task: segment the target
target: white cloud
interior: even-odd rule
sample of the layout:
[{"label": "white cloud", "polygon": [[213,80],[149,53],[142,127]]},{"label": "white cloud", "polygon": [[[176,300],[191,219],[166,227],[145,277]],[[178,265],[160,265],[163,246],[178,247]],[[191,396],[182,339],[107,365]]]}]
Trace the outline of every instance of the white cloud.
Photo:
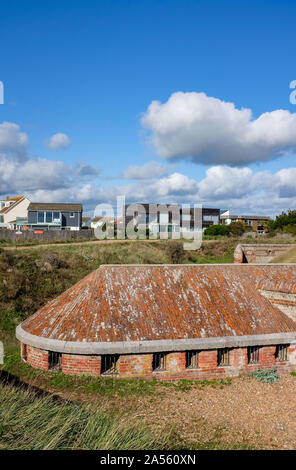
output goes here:
[{"label": "white cloud", "polygon": [[151,179],[164,176],[169,174],[173,167],[172,165],[168,166],[158,162],[152,161],[141,165],[134,165],[127,168],[122,174],[122,178],[126,179],[143,180],[147,179]]},{"label": "white cloud", "polygon": [[199,196],[204,199],[208,198],[213,200],[230,197],[234,198],[243,196],[249,192],[257,187],[253,172],[248,167],[240,168],[234,168],[226,166],[213,166],[206,171],[206,177],[198,184],[199,192]]},{"label": "white cloud", "polygon": [[70,139],[66,134],[62,133],[57,133],[50,138],[48,142],[45,142],[46,146],[52,150],[55,151],[68,148],[69,147],[71,143]]},{"label": "white cloud", "polygon": [[250,168],[244,167],[237,168],[225,165],[216,165],[208,169],[204,178],[199,181],[179,172],[169,174],[165,173],[174,167],[153,162],[128,168],[124,174],[136,180],[129,184],[115,185],[102,185],[91,181],[98,176],[99,169],[85,163],[72,166],[63,162],[40,158],[27,158],[28,136],[21,132],[18,125],[10,123],[3,123],[0,128],[0,196],[26,194],[32,201],[49,202],[82,202],[86,211],[92,209],[100,202],[116,203],[116,196],[126,195],[126,202],[186,203],[201,203],[205,206],[213,206],[223,209],[230,209],[236,212],[257,213],[272,215],[296,206],[296,168],[283,169],[274,174],[269,171],[253,172]]},{"label": "white cloud", "polygon": [[30,191],[40,188],[47,190],[68,186],[75,175],[74,169],[63,162],[50,160],[39,158],[22,161],[15,159],[8,158],[6,154],[0,154],[0,166],[1,170],[0,175],[0,182],[1,194],[5,193]]},{"label": "white cloud", "polygon": [[277,172],[274,176],[272,183],[274,183],[275,187],[278,192],[279,196],[283,198],[296,197],[296,168],[291,168],[287,169],[283,169]]},{"label": "white cloud", "polygon": [[[50,173],[50,163],[40,159],[39,165],[36,166],[36,173],[40,173],[39,188],[31,186],[31,190],[23,191],[25,183],[25,171],[18,176],[16,183],[14,176],[20,167],[14,167],[11,172],[10,181],[17,194],[25,192],[32,201],[49,202],[58,202],[63,201],[84,203],[84,210],[92,210],[98,203],[105,202],[116,205],[116,196],[125,195],[127,203],[133,202],[178,203],[201,203],[206,207],[214,206],[223,209],[229,209],[233,212],[256,214],[274,215],[296,206],[295,186],[293,191],[293,179],[296,174],[296,168],[282,170],[274,174],[267,172],[252,172],[249,168],[216,167],[208,170],[201,182],[180,173],[174,173],[167,177],[145,183],[139,182],[123,185],[109,185],[103,186],[99,184],[81,183],[72,167],[52,167],[51,173],[52,177],[47,180],[45,175]],[[54,175],[58,176],[60,184],[54,185]],[[285,190],[289,185],[291,181],[291,192],[286,195]],[[42,167],[46,168],[42,176]],[[0,176],[0,188],[3,182]],[[71,178],[69,172],[72,168]]]},{"label": "white cloud", "polygon": [[24,157],[26,153],[29,140],[27,134],[20,131],[20,127],[15,123],[3,122],[0,126],[0,152],[5,152],[10,154],[14,154],[19,157]]},{"label": "white cloud", "polygon": [[89,178],[98,176],[100,172],[100,170],[90,165],[86,164],[82,163],[84,164],[80,164],[77,169],[77,174],[82,177],[87,177]]},{"label": "white cloud", "polygon": [[155,195],[162,197],[163,196],[176,196],[183,197],[181,196],[191,195],[196,197],[198,190],[198,184],[196,180],[188,178],[188,177],[180,173],[175,172],[167,177],[160,179],[152,185],[151,190],[153,195],[153,188],[155,192],[153,197],[155,198]]},{"label": "white cloud", "polygon": [[285,110],[277,110],[263,114],[253,121],[251,109],[237,109],[233,103],[225,102],[202,93],[192,92],[188,93],[178,92],[171,95],[167,102],[152,101],[141,121],[143,126],[151,131],[150,141],[160,156],[167,159],[190,159],[197,163],[220,165],[226,164],[233,165],[242,165],[253,162],[269,160],[292,151],[296,150],[296,114]]}]

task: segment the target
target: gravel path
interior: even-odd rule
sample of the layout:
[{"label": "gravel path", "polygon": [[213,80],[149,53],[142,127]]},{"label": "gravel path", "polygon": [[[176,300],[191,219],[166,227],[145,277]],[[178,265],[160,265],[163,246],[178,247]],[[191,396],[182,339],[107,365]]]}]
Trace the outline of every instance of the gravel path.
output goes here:
[{"label": "gravel path", "polygon": [[248,377],[234,378],[231,385],[224,386],[224,388],[207,386],[202,389],[194,388],[188,391],[177,391],[168,389],[157,399],[143,399],[137,401],[137,413],[146,423],[160,428],[167,425],[175,425],[179,435],[190,442],[205,442],[218,441],[227,445],[247,445],[252,448],[271,449],[296,449],[296,377],[286,376],[275,384],[263,383],[256,379]]}]

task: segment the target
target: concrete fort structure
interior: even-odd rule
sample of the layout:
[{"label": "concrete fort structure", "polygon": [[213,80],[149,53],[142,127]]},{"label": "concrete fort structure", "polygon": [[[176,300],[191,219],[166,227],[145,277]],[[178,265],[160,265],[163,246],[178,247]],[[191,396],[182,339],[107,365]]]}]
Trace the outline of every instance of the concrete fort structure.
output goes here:
[{"label": "concrete fort structure", "polygon": [[235,376],[262,368],[276,367],[280,373],[296,370],[296,265],[104,265],[87,276],[57,298],[46,305],[17,327],[16,335],[21,343],[22,359],[33,367],[48,370],[61,370],[64,374],[75,375],[109,376],[121,378],[136,377],[146,379],[170,380],[187,379],[209,379]]}]

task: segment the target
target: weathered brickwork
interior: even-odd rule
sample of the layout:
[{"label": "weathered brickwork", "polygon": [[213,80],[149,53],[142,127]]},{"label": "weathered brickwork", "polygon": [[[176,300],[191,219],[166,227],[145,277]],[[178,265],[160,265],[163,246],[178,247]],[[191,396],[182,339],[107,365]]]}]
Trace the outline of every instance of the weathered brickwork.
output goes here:
[{"label": "weathered brickwork", "polygon": [[234,252],[234,264],[249,263],[262,264],[269,263],[276,257],[284,253],[294,247],[296,245],[286,244],[239,244],[236,248]]},{"label": "weathered brickwork", "polygon": [[95,376],[99,376],[101,373],[101,357],[99,356],[80,355],[62,354],[62,372],[68,375],[78,375]]},{"label": "weathered brickwork", "polygon": [[31,346],[22,344],[21,347],[21,355],[23,360],[29,364],[34,368],[46,370],[48,370],[48,352],[44,350],[42,350],[32,347]]},{"label": "weathered brickwork", "polygon": [[141,355],[121,355],[118,362],[118,371],[120,376],[125,377],[145,376],[150,377],[152,376],[152,366],[153,354],[143,354]]},{"label": "weathered brickwork", "polygon": [[[153,354],[147,354],[121,355],[118,360],[117,365],[117,374],[113,377],[120,378],[140,378],[148,380],[154,379],[167,381],[184,379],[207,380],[239,376],[241,374],[247,374],[257,369],[268,369],[274,367],[281,373],[287,373],[291,371],[296,371],[296,345],[292,345],[288,347],[288,361],[280,362],[276,360],[276,346],[264,346],[259,349],[259,362],[255,364],[248,364],[248,348],[234,348],[230,350],[229,359],[229,365],[222,366],[218,366],[218,350],[208,350],[199,352],[197,368],[186,368],[186,352],[174,352],[166,354],[166,370],[162,371],[152,371],[153,358]],[[101,376],[101,356],[62,354],[61,369],[64,374],[71,375]],[[21,344],[21,352],[23,360],[35,368],[48,370],[48,353],[49,352]]]}]

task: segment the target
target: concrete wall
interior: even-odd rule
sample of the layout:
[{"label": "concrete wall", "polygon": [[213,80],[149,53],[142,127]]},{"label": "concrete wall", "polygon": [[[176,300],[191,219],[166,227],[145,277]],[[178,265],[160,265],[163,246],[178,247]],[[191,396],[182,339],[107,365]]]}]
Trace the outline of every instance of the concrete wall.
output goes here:
[{"label": "concrete wall", "polygon": [[[275,358],[276,346],[264,346],[260,348],[259,355],[259,363],[255,364],[248,364],[247,348],[234,348],[230,350],[230,365],[222,367],[217,365],[218,350],[213,350],[201,351],[199,354],[199,368],[195,369],[186,369],[186,352],[172,352],[167,354],[166,359],[166,371],[152,371],[153,354],[146,354],[124,355],[119,356],[117,367],[119,373],[111,377],[122,378],[140,378],[148,380],[154,379],[167,381],[184,379],[207,380],[239,376],[241,374],[247,374],[258,369],[268,369],[275,366],[280,373],[287,373],[291,371],[296,371],[296,345],[290,345],[288,349],[288,361],[280,363]],[[68,375],[100,376],[101,372],[101,356],[82,355],[62,354],[62,372]],[[26,362],[33,367],[48,370],[48,352],[27,345],[27,355]],[[22,344],[21,349],[22,357],[24,361],[24,347]]]},{"label": "concrete wall", "polygon": [[284,253],[294,247],[296,247],[296,245],[288,244],[239,244],[236,248],[234,254],[234,264],[246,263],[265,264],[270,262],[276,257]]}]

